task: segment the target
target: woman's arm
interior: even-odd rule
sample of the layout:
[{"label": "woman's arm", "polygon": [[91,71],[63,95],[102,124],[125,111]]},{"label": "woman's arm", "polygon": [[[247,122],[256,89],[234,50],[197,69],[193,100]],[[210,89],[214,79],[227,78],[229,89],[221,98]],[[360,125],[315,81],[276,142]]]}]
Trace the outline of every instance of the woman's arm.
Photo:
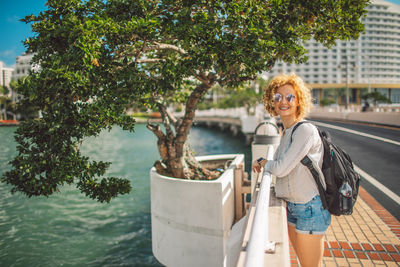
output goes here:
[{"label": "woman's arm", "polygon": [[261,168],[265,166],[265,164],[269,161],[263,158],[260,158],[256,160],[252,163],[252,168],[253,172],[259,172],[257,173],[261,172]]},{"label": "woman's arm", "polygon": [[285,176],[291,172],[301,160],[305,156],[307,155],[313,144],[313,135],[317,133],[313,125],[309,124],[303,124],[297,128],[292,137],[292,142],[287,150],[284,154],[280,155],[276,160],[270,160],[265,163],[265,170],[278,177],[282,177]]}]

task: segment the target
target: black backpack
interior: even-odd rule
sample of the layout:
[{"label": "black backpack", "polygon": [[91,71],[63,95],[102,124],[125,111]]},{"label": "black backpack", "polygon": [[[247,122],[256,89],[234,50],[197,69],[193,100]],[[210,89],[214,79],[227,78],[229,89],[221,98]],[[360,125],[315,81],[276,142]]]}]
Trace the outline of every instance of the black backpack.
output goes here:
[{"label": "black backpack", "polygon": [[[343,150],[332,142],[329,132],[325,131],[322,131],[317,127],[324,149],[322,172],[324,174],[326,186],[326,190],[325,191],[322,185],[317,171],[314,167],[310,158],[306,155],[300,162],[309,169],[317,184],[319,192],[324,209],[328,209],[331,214],[338,216],[343,215],[348,215],[352,214],[354,205],[357,199],[360,180],[360,175],[354,170],[353,163],[349,155]],[[296,124],[291,135],[303,123],[307,121],[303,121]]]}]

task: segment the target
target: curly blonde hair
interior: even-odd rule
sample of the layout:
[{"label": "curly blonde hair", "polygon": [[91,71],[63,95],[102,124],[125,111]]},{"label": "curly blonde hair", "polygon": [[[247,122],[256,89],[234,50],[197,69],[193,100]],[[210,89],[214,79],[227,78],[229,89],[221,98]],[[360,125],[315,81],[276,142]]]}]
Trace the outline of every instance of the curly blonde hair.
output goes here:
[{"label": "curly blonde hair", "polygon": [[310,89],[306,86],[304,82],[299,76],[294,73],[288,74],[280,74],[274,77],[263,90],[264,93],[262,98],[266,111],[273,116],[277,116],[278,114],[275,109],[274,104],[273,98],[278,88],[282,86],[287,84],[291,85],[294,89],[296,96],[298,100],[299,104],[297,111],[297,119],[302,119],[306,117],[312,105]]}]

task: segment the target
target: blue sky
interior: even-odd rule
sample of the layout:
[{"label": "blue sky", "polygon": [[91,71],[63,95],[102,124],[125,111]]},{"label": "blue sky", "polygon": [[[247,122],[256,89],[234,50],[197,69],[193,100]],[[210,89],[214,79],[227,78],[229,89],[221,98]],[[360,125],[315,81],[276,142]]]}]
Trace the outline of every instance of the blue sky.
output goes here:
[{"label": "blue sky", "polygon": [[[7,66],[12,67],[15,63],[15,58],[26,50],[23,44],[23,40],[33,35],[30,26],[18,20],[29,14],[37,14],[41,11],[45,10],[46,8],[45,4],[47,0],[19,0],[15,1],[11,0],[0,0],[0,34],[1,38],[0,43],[0,61],[3,61]],[[400,5],[400,0],[389,0],[389,1]]]},{"label": "blue sky", "polygon": [[33,35],[30,26],[18,20],[22,18],[26,15],[32,14],[36,14],[46,9],[45,4],[47,0],[19,0],[15,1],[5,0],[0,0],[0,34],[1,38],[0,43],[0,61],[3,61],[6,65],[10,67],[15,64],[15,58],[26,50],[22,42],[27,38]]}]

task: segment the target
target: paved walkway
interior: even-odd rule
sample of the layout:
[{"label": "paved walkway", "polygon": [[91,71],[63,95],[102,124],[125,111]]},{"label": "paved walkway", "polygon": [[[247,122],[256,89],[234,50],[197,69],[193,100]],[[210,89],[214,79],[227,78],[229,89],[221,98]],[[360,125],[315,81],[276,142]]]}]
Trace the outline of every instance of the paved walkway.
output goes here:
[{"label": "paved walkway", "polygon": [[[362,188],[360,188],[359,195],[352,216],[332,216],[332,223],[325,236],[325,246],[323,262],[325,267],[338,266],[400,266],[400,223],[370,195]],[[293,248],[291,246],[291,266],[300,266]]]}]

